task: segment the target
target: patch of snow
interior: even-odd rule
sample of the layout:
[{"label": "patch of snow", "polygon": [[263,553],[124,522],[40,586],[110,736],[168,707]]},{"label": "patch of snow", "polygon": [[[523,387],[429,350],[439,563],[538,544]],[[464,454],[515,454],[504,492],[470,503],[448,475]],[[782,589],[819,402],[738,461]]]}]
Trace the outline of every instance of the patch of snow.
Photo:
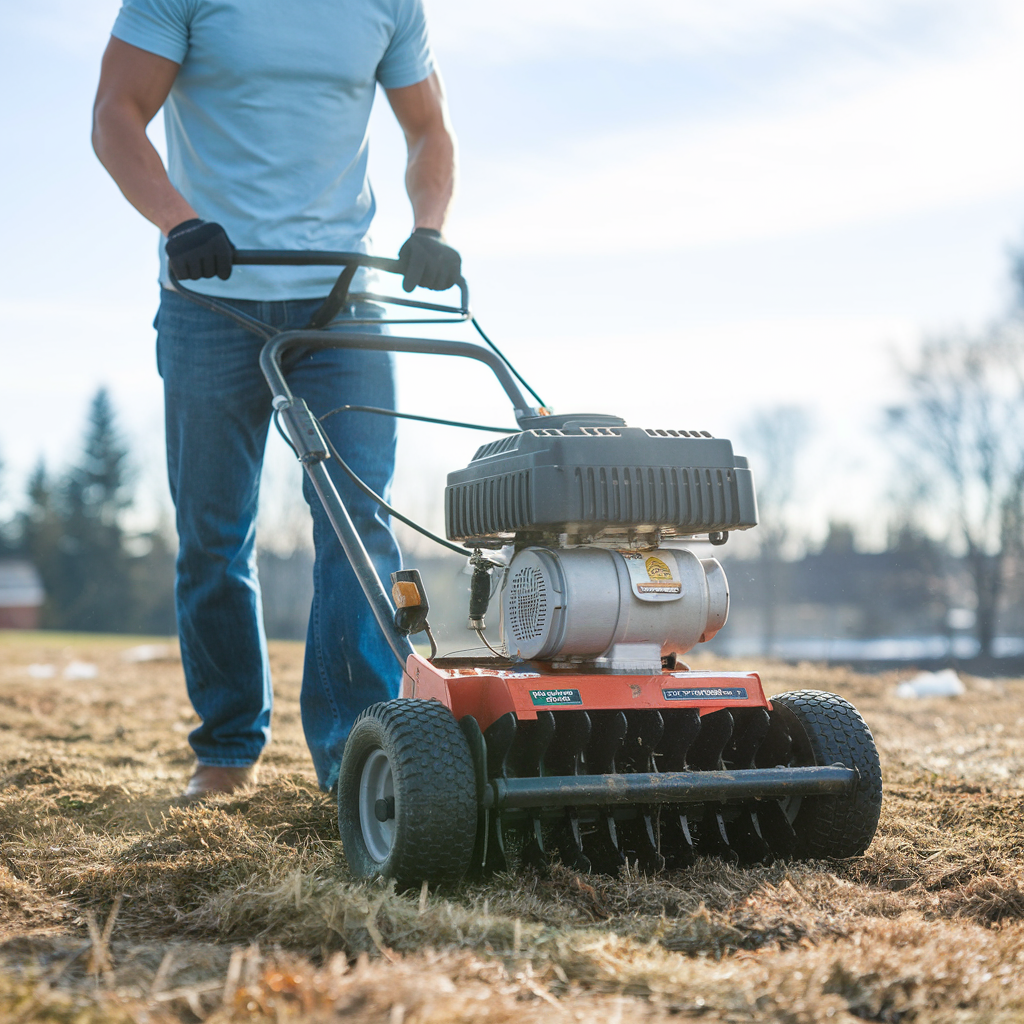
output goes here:
[{"label": "patch of snow", "polygon": [[949,697],[960,696],[965,693],[965,686],[955,671],[951,668],[935,672],[922,672],[913,678],[899,684],[896,688],[896,696],[903,699],[922,699],[936,697]]}]

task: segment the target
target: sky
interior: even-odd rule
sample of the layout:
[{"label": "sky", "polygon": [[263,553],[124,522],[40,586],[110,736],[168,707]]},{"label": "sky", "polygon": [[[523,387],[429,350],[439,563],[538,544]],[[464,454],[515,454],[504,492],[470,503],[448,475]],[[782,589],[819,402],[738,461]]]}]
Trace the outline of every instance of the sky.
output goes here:
[{"label": "sky", "polygon": [[[800,520],[813,537],[823,535],[830,517],[854,522],[870,542],[881,542],[891,470],[880,409],[900,398],[897,364],[928,334],[983,327],[1011,303],[1007,252],[1024,240],[1024,6],[1013,0],[638,0],[520,0],[515,6],[464,0],[428,0],[431,30],[460,144],[462,184],[447,236],[462,252],[475,314],[555,411],[612,411],[635,425],[703,430],[738,438],[754,410],[782,404],[804,405],[811,423],[801,477]],[[140,523],[166,508],[160,384],[153,355],[157,232],[129,207],[90,152],[88,123],[100,58],[118,0],[35,0],[8,13],[0,47],[0,134],[5,246],[0,247],[0,454],[7,511],[19,502],[25,476],[41,455],[57,470],[76,457],[89,399],[99,385],[109,386],[139,472]],[[503,424],[511,419],[502,393],[478,366],[412,356],[398,360],[401,407]],[[438,524],[445,473],[466,463],[480,438],[440,427],[403,427],[395,503]],[[378,200],[376,251],[393,255],[412,227],[403,188],[404,144],[382,97],[372,118],[371,173]],[[297,470],[276,438],[268,454],[267,529],[288,520],[297,492]]]}]

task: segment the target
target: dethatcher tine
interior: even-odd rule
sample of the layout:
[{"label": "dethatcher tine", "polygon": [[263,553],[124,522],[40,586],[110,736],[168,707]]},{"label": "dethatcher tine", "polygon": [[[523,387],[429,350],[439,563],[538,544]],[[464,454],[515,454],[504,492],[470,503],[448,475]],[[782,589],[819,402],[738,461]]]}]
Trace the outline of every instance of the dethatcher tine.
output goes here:
[{"label": "dethatcher tine", "polygon": [[[416,310],[391,324],[472,322],[464,280],[459,307],[348,291],[358,266],[400,273],[397,261],[351,253],[238,251],[238,264],[326,264],[344,268],[327,300],[306,329],[278,332],[219,301],[177,287],[192,300],[231,317],[267,339],[260,358],[278,420],[316,490],[376,617],[404,672],[401,698],[369,706],[356,720],[346,745],[337,786],[339,826],[347,862],[356,876],[395,878],[400,886],[457,882],[468,874],[505,870],[517,860],[542,867],[554,856],[573,869],[615,872],[628,862],[646,871],[687,867],[700,854],[751,864],[781,858],[851,857],[865,852],[877,827],[882,791],[878,757],[869,728],[851,704],[835,694],[805,690],[766,698],[757,672],[692,672],[680,657],[724,627],[730,602],[727,581],[718,560],[699,557],[682,542],[701,536],[722,545],[730,532],[757,525],[752,473],[730,443],[699,430],[632,428],[615,416],[591,414],[551,415],[481,330],[486,345],[326,328],[346,303],[358,298]],[[518,429],[480,447],[468,467],[449,474],[445,497],[447,542],[471,561],[469,625],[484,644],[485,657],[425,657],[414,650],[408,636],[429,631],[427,598],[417,570],[394,572],[389,598],[330,475],[331,462],[392,513],[349,469],[301,397],[293,396],[281,368],[284,353],[295,348],[344,347],[467,357],[487,364],[512,402]],[[501,651],[486,641],[485,614],[495,585],[500,585]],[[519,388],[521,381],[537,402],[532,407]]]}]

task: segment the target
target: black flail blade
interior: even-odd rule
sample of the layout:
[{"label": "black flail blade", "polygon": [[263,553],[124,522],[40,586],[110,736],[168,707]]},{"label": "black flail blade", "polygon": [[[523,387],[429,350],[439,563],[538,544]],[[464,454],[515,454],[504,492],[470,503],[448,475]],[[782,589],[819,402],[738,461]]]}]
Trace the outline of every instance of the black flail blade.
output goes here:
[{"label": "black flail blade", "polygon": [[589,873],[593,868],[590,859],[585,855],[580,823],[574,808],[567,808],[565,819],[554,828],[552,838],[560,859],[565,866],[582,873]]},{"label": "black flail blade", "polygon": [[618,874],[619,868],[627,862],[621,847],[616,822],[609,813],[602,813],[596,823],[592,827],[582,831],[583,849],[594,871],[614,876]]},{"label": "black flail blade", "polygon": [[677,870],[692,866],[695,861],[695,851],[686,810],[683,805],[669,805],[662,810],[660,818],[660,850],[665,859],[667,870]]},{"label": "black flail blade", "polygon": [[720,808],[713,804],[704,804],[703,815],[699,820],[690,820],[690,830],[695,850],[700,855],[711,856],[732,864],[737,864],[740,858],[730,841],[730,837]]},{"label": "black flail blade", "polygon": [[[545,772],[549,774],[575,776],[583,773],[585,752],[591,736],[592,726],[588,712],[562,711],[555,716],[556,731],[544,761]],[[563,820],[555,825],[551,831],[552,843],[564,865],[580,872],[589,872],[593,867],[584,852],[579,820],[576,809],[568,806]]]},{"label": "black flail blade", "polygon": [[545,844],[541,822],[538,816],[533,816],[526,832],[526,840],[523,847],[522,854],[523,862],[533,867],[542,874],[546,874],[549,868],[549,859]]},{"label": "black flail blade", "polygon": [[592,727],[590,739],[586,747],[585,766],[587,774],[613,774],[616,770],[616,758],[628,728],[625,714],[621,711],[597,711],[589,713]]},{"label": "black flail blade", "polygon": [[616,769],[621,772],[650,772],[655,771],[654,757],[655,751],[662,739],[665,729],[665,724],[662,714],[657,710],[639,710],[626,712],[627,731],[616,759]]},{"label": "black flail blade", "polygon": [[723,769],[722,755],[733,734],[734,722],[731,712],[723,709],[702,716],[700,732],[691,746],[688,756],[688,764],[692,769],[713,771]]},{"label": "black flail blade", "polygon": [[484,851],[483,871],[488,874],[507,871],[509,867],[508,859],[505,848],[503,824],[499,813],[489,810],[486,814],[487,820],[487,838]]},{"label": "black flail blade", "polygon": [[506,777],[508,773],[508,756],[517,734],[517,720],[514,713],[508,712],[493,722],[484,733],[487,757],[487,780]]},{"label": "black flail blade", "polygon": [[743,807],[728,823],[728,836],[730,844],[739,856],[739,862],[744,865],[771,864],[775,858],[772,849],[762,834],[757,813],[748,807]]},{"label": "black flail blade", "polygon": [[543,763],[556,730],[554,713],[547,711],[540,711],[536,720],[519,720],[517,730],[507,762],[509,770],[516,776],[522,778],[540,776]]},{"label": "black flail blade", "polygon": [[783,716],[778,709],[773,709],[769,714],[769,727],[767,733],[757,751],[755,759],[755,766],[760,768],[767,767],[786,766],[790,764],[793,756],[793,740]]},{"label": "black flail blade", "polygon": [[561,711],[553,716],[555,723],[555,733],[544,759],[545,775],[577,775],[583,773],[583,758],[592,733],[591,719],[586,712]]},{"label": "black flail blade", "polygon": [[768,711],[763,708],[749,708],[733,712],[735,726],[733,736],[723,752],[723,760],[727,767],[737,770],[754,768],[757,754],[768,734],[770,727],[770,719]]},{"label": "black flail blade", "polygon": [[666,860],[660,851],[657,818],[644,807],[637,817],[616,822],[620,848],[627,861],[636,862],[645,873],[656,873],[664,869]]},{"label": "black flail blade", "polygon": [[657,759],[658,770],[665,772],[684,771],[687,766],[687,755],[701,728],[701,720],[699,712],[696,708],[661,711],[665,727]]},{"label": "black flail blade", "polygon": [[797,837],[790,821],[777,799],[756,800],[754,807],[760,833],[767,843],[776,859],[783,860],[792,859],[796,854]]}]

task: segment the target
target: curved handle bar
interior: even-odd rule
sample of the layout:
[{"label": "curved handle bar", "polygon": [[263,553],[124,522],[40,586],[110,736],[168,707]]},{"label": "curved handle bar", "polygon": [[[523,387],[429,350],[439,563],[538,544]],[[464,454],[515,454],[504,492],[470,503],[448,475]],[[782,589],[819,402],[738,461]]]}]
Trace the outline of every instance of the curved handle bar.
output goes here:
[{"label": "curved handle bar", "polygon": [[351,348],[367,350],[457,356],[477,360],[490,368],[513,405],[514,414],[518,422],[534,413],[518,386],[506,363],[492,351],[478,344],[434,339],[424,339],[354,332],[295,330],[278,333],[264,345],[260,355],[260,367],[275,399],[292,402],[294,397],[286,380],[282,365],[282,358],[288,350],[297,347],[316,349],[335,348]]},{"label": "curved handle bar", "polygon": [[[168,267],[170,280],[178,291],[193,302],[226,316],[263,337],[266,342],[260,356],[261,368],[275,398],[291,401],[293,397],[284,377],[281,361],[288,349],[298,345],[310,348],[358,348],[375,350],[458,356],[479,360],[490,368],[511,401],[517,421],[526,421],[535,413],[515,382],[516,375],[505,358],[487,338],[490,349],[471,343],[396,337],[320,330],[344,304],[355,269],[362,266],[397,274],[404,273],[399,260],[359,253],[312,250],[235,250],[233,261],[237,265],[341,266],[343,270],[332,291],[314,319],[324,312],[329,314],[322,324],[313,322],[306,329],[280,332],[217,299],[194,292],[183,286]],[[468,286],[461,274],[456,282],[461,298],[461,306],[456,307],[367,293],[364,298],[433,311],[456,314],[463,320],[470,319]],[[448,321],[425,320],[404,322],[441,323]]]},{"label": "curved handle bar", "polygon": [[[344,268],[366,267],[398,275],[405,273],[399,260],[354,252],[342,252],[318,250],[249,250],[237,249],[233,257],[233,264],[240,265],[282,266],[340,266]],[[455,283],[460,292],[460,304],[458,308],[398,298],[391,299],[395,304],[412,306],[436,311],[458,313],[466,316],[469,312],[468,284],[460,274]]]}]

